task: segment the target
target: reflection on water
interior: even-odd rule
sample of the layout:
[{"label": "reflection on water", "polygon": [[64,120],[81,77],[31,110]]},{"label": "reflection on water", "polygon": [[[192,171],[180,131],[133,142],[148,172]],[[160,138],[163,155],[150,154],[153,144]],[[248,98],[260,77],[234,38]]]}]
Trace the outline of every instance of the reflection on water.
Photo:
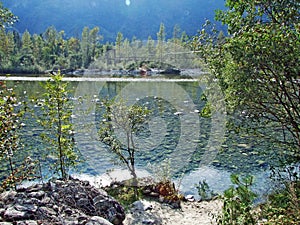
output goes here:
[{"label": "reflection on water", "polygon": [[[230,187],[232,184],[230,180],[230,175],[231,173],[225,170],[220,170],[210,166],[204,166],[206,167],[201,167],[191,172],[182,178],[180,190],[184,192],[182,193],[188,194],[192,194],[198,198],[199,196],[197,190],[195,186],[195,178],[199,179],[196,182],[197,185],[199,181],[205,180],[213,191],[217,193],[222,194],[224,190]],[[266,194],[270,193],[271,185],[271,181],[269,177],[270,176],[269,172],[263,171],[257,171],[253,174],[255,178],[253,187],[251,187],[254,192],[257,193],[259,197],[257,201],[262,201]]]}]

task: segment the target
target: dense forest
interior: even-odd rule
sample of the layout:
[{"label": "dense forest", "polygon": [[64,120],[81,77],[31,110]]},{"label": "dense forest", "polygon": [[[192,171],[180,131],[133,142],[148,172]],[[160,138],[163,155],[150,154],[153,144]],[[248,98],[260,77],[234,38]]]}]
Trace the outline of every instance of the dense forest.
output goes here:
[{"label": "dense forest", "polygon": [[[88,68],[91,63],[112,49],[116,50],[131,47],[135,45],[144,45],[142,41],[134,37],[130,40],[124,37],[120,31],[116,37],[115,42],[102,44],[101,41],[103,37],[100,32],[100,28],[96,27],[92,28],[84,27],[80,38],[72,37],[66,39],[64,31],[57,31],[55,27],[51,25],[46,31],[39,35],[35,34],[31,35],[27,30],[22,34],[12,30],[0,29],[0,73],[43,73],[47,71],[60,69],[65,71],[69,71]],[[154,55],[156,50],[158,51],[155,39],[165,42],[169,42],[178,45],[183,45],[188,39],[186,33],[181,31],[178,25],[174,26],[172,38],[166,40],[165,24],[161,24],[156,37],[149,36],[144,47],[147,52],[151,46]]]}]

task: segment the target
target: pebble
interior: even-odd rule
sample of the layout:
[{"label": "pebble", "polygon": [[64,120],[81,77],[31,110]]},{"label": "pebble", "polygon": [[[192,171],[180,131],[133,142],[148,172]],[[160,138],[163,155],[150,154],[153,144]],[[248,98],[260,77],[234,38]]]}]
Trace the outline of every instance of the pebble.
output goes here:
[{"label": "pebble", "polygon": [[190,202],[194,202],[195,201],[195,197],[192,195],[187,195],[185,198],[186,200]]}]

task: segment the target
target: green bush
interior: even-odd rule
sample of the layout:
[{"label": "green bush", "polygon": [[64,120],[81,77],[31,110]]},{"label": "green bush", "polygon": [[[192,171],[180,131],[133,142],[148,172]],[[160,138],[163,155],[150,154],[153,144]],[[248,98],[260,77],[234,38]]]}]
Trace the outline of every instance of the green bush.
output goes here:
[{"label": "green bush", "polygon": [[253,183],[253,177],[251,176],[240,179],[238,175],[231,174],[231,181],[234,185],[224,191],[223,201],[224,203],[222,213],[217,220],[219,225],[253,225],[257,222],[256,216],[252,209],[253,209],[253,202],[256,196],[256,194],[250,190],[250,187]]},{"label": "green bush", "polygon": [[263,224],[269,225],[274,224],[283,225],[288,224],[290,225],[299,224],[300,218],[300,185],[299,168],[289,166],[280,171],[279,169],[275,170],[273,168],[273,174],[272,178],[274,182],[278,187],[283,187],[278,189],[273,193],[269,195],[267,203],[262,206],[262,213],[261,217],[267,221]]},{"label": "green bush", "polygon": [[207,180],[202,180],[204,181],[199,181],[198,185],[196,185],[196,187],[198,191],[198,193],[201,198],[201,200],[210,200],[214,197],[218,195],[212,190],[210,188],[207,182],[205,181]]},{"label": "green bush", "polygon": [[13,89],[6,86],[5,82],[1,82],[0,87],[0,156],[1,164],[8,165],[7,173],[1,183],[1,188],[6,189],[11,187],[15,188],[17,184],[21,183],[23,180],[30,179],[35,177],[35,164],[34,160],[25,157],[22,163],[17,163],[15,159],[17,154],[21,151],[22,145],[20,141],[19,132],[23,125],[22,120],[26,107],[24,102],[20,102],[17,98]]}]

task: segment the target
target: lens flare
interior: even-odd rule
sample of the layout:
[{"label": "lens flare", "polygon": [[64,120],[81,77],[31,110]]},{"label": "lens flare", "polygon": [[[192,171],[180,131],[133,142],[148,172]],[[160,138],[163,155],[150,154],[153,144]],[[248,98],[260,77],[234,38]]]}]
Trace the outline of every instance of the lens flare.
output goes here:
[{"label": "lens flare", "polygon": [[130,0],[126,0],[125,3],[128,7],[131,3],[131,1]]}]

